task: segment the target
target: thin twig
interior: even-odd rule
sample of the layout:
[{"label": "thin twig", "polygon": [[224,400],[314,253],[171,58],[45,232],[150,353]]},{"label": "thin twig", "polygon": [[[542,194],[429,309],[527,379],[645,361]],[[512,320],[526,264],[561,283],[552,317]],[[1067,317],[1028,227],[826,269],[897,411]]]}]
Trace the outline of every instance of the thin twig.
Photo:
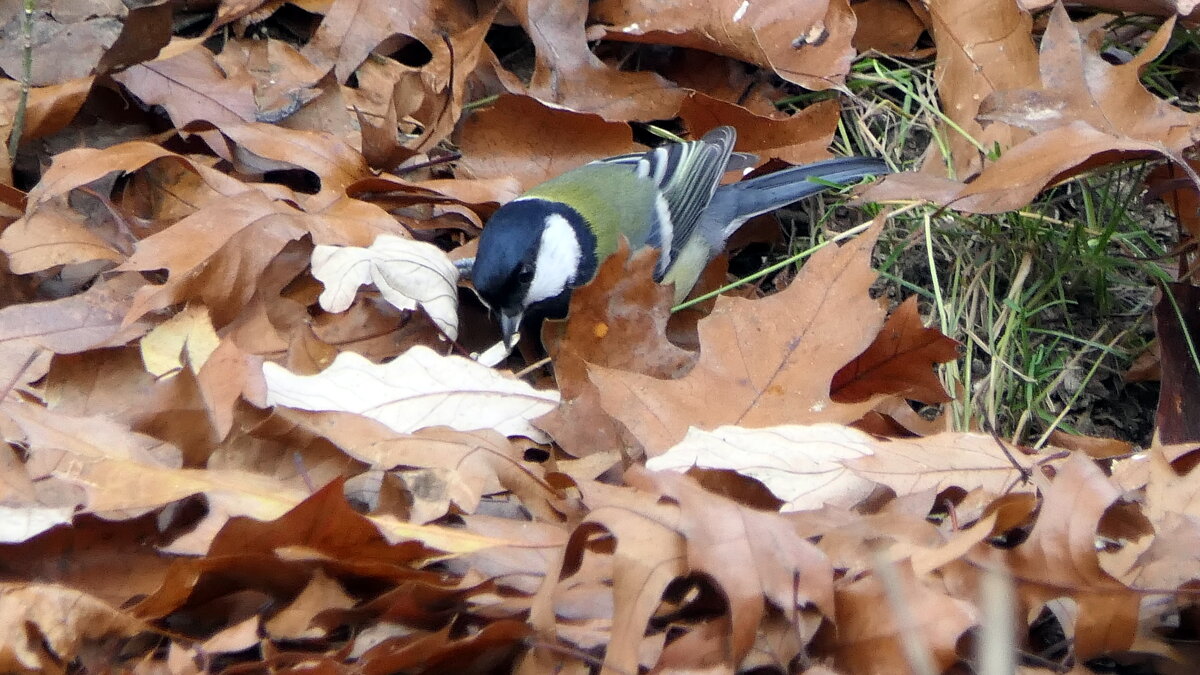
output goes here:
[{"label": "thin twig", "polygon": [[547,356],[536,362],[527,366],[521,370],[515,373],[514,377],[521,378],[538,369],[550,363],[551,361],[551,357]]},{"label": "thin twig", "polygon": [[35,0],[25,0],[21,22],[21,28],[23,40],[23,54],[21,80],[21,87],[8,143],[9,162],[14,162],[24,129],[32,74],[32,25],[35,6]]},{"label": "thin twig", "polygon": [[397,167],[394,171],[398,174],[403,174],[459,160],[463,156],[458,152],[453,152],[429,160],[408,166]]}]

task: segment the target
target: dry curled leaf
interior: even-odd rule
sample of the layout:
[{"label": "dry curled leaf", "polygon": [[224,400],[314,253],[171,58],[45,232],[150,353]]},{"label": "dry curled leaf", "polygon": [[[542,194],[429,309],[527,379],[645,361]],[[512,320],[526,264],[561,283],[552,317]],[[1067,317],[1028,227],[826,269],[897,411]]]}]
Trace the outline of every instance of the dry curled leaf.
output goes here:
[{"label": "dry curled leaf", "polygon": [[[829,386],[836,372],[868,346],[883,322],[882,311],[868,293],[875,276],[868,261],[884,219],[879,218],[873,227],[855,240],[836,248],[826,247],[811,258],[795,281],[781,293],[759,300],[720,298],[713,313],[699,323],[701,355],[695,367],[681,379],[664,380],[592,365],[588,374],[599,390],[603,407],[625,425],[653,457],[681,440],[689,427],[708,429],[731,424],[752,427],[823,422],[850,423],[869,411],[873,403],[838,403],[831,399]],[[844,316],[855,316],[855,322],[842,321]]]},{"label": "dry curled leaf", "polygon": [[319,298],[322,307],[331,312],[344,312],[352,303],[359,286],[370,283],[378,289],[385,300],[400,310],[411,310],[420,305],[451,341],[458,336],[457,270],[445,253],[431,244],[391,235],[381,235],[368,248],[320,246],[314,248],[312,258],[312,275],[326,286]]},{"label": "dry curled leaf", "polygon": [[376,364],[352,352],[342,352],[327,369],[315,375],[298,376],[273,363],[264,363],[268,405],[283,405],[304,410],[355,412],[377,420],[402,434],[429,427],[445,426],[464,431],[492,429],[506,435],[521,435],[540,440],[544,434],[531,425],[531,420],[549,411],[559,402],[558,392],[538,390],[521,381],[462,357],[438,355],[429,348],[417,346],[385,365]]}]

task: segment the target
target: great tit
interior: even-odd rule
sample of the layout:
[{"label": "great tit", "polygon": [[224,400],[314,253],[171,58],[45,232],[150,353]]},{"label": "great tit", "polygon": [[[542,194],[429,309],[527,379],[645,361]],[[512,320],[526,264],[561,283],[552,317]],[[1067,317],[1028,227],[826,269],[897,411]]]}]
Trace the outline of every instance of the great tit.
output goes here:
[{"label": "great tit", "polygon": [[545,182],[499,208],[483,227],[475,259],[459,267],[469,275],[480,298],[499,316],[506,346],[511,347],[523,316],[535,314],[549,318],[565,317],[571,290],[592,280],[600,263],[616,251],[621,234],[627,239],[632,251],[649,245],[661,250],[655,274],[656,281],[673,284],[677,303],[687,297],[707,263],[722,251],[728,237],[749,219],[827,189],[830,183],[843,184],[890,171],[880,159],[857,157],[838,158],[789,168],[751,179],[721,186],[723,173],[752,164],[754,156],[732,152],[736,137],[734,128],[722,125],[696,141],[670,144],[647,151],[597,160]]}]

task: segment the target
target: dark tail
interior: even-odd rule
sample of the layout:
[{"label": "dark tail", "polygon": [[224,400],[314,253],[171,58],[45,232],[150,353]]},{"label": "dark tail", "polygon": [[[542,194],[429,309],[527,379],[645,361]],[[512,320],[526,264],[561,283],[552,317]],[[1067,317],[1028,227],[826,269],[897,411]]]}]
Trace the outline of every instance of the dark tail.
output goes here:
[{"label": "dark tail", "polygon": [[[722,190],[732,190],[736,214],[735,221],[742,222],[751,217],[768,212],[828,189],[827,183],[846,184],[853,183],[864,177],[890,173],[890,169],[882,159],[864,157],[847,157],[832,159],[801,166],[796,166],[723,187]],[[809,179],[820,179],[823,183]]]}]

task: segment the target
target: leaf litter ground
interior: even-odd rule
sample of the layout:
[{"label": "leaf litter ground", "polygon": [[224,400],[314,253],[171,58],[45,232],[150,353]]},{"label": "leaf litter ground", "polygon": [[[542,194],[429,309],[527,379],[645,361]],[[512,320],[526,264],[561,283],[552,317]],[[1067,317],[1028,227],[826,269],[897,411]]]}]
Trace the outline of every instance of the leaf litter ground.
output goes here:
[{"label": "leaf litter ground", "polygon": [[[8,672],[743,672],[1187,672],[1196,661],[1197,457],[1196,175],[1191,165],[1197,114],[1163,96],[1192,87],[1184,3],[1160,3],[1162,17],[1117,15],[1047,3],[722,1],[704,5],[637,2],[249,2],[10,10],[0,45],[0,125],[13,140],[0,166],[0,338],[4,437],[0,664]],[[672,314],[669,291],[648,282],[653,256],[622,250],[572,300],[571,320],[548,325],[511,368],[551,359],[519,377],[467,358],[497,340],[495,326],[453,275],[492,210],[534,184],[584,162],[724,124],[738,128],[738,150],[759,154],[763,171],[841,151],[883,155],[903,170],[865,189],[830,229],[824,202],[805,205],[811,240],[780,246],[777,222],[767,217],[738,235],[737,277],[791,253],[800,265]],[[1109,391],[1134,392],[1133,379],[1162,380],[1159,399],[1129,408]],[[1131,358],[1152,319],[1157,343],[1126,373]],[[704,291],[730,280],[719,262],[705,275]]]}]

